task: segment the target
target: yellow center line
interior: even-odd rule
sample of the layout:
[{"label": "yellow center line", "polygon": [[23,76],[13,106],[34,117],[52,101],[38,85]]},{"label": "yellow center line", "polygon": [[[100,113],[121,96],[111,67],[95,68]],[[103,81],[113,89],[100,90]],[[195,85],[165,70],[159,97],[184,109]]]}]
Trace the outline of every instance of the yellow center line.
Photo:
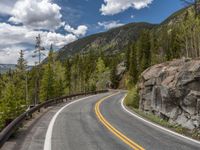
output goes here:
[{"label": "yellow center line", "polygon": [[135,150],[144,150],[144,148],[134,142],[119,131],[110,124],[103,116],[100,111],[100,107],[101,103],[110,97],[111,97],[119,93],[118,91],[117,93],[115,93],[109,96],[105,97],[98,101],[95,105],[95,112],[97,117],[104,126],[112,133],[125,143],[129,146]]}]

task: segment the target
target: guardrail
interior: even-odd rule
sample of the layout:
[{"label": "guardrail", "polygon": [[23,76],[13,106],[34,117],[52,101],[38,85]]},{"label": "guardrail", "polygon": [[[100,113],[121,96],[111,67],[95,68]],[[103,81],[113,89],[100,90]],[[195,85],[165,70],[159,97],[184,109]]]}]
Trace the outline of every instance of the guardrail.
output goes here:
[{"label": "guardrail", "polygon": [[57,98],[51,99],[34,107],[23,113],[14,120],[0,132],[0,149],[3,145],[8,139],[20,126],[28,116],[32,116],[33,113],[37,111],[40,111],[41,108],[45,108],[52,105],[56,104],[61,103],[75,97],[89,95],[95,94],[108,92],[108,90],[100,90],[102,91],[89,92],[85,93],[81,93],[65,96],[64,96]]}]

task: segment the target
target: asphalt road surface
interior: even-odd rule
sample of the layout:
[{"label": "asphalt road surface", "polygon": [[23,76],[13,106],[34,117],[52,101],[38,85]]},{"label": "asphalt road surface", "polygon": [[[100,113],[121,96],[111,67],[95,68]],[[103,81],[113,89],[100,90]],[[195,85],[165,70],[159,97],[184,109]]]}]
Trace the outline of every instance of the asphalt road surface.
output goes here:
[{"label": "asphalt road surface", "polygon": [[41,133],[46,134],[41,136],[44,140],[40,142],[40,146],[36,147],[33,146],[35,144],[39,144],[36,142],[32,143],[32,146],[32,147],[26,147],[27,150],[69,150],[132,150],[130,149],[141,150],[145,149],[148,150],[200,150],[200,144],[191,141],[177,136],[155,127],[136,118],[125,111],[121,106],[121,101],[126,94],[123,92],[119,92],[117,93],[110,93],[100,94],[83,99],[71,104],[66,105],[61,107],[52,115],[47,124],[46,130]]},{"label": "asphalt road surface", "polygon": [[[130,115],[122,109],[121,105],[121,101],[125,94],[126,93],[121,92],[114,95],[110,97],[106,98],[101,102],[99,106],[99,110],[101,114],[107,122],[111,125],[111,130],[100,120],[95,112],[95,105],[104,95],[98,95],[82,101],[80,101],[69,106],[62,111],[57,118],[54,125],[52,133],[52,150],[117,150],[141,149],[154,150],[196,150],[200,149],[200,145],[184,139],[174,136],[173,136],[166,132],[151,126],[137,119]],[[124,141],[118,136],[112,132],[112,128],[120,132],[125,137]],[[126,138],[127,138],[134,142],[135,148],[131,147],[131,144],[126,143]]]}]

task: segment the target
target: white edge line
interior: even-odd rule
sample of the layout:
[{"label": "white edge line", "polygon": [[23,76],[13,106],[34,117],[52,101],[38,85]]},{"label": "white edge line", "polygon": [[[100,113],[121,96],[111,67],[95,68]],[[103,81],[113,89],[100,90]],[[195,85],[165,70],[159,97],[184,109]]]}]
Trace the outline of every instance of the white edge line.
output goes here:
[{"label": "white edge line", "polygon": [[177,133],[168,129],[165,128],[161,126],[151,122],[137,115],[130,111],[124,106],[124,102],[125,98],[127,95],[127,94],[122,98],[121,103],[121,107],[128,113],[134,117],[144,122],[160,129],[171,134],[187,140],[188,140],[197,144],[200,144],[200,141],[195,140],[191,138],[185,136]]},{"label": "white edge line", "polygon": [[53,127],[57,117],[58,117],[58,116],[64,109],[72,104],[76,103],[91,97],[96,96],[94,95],[86,97],[85,97],[74,101],[67,104],[58,110],[56,114],[55,114],[51,120],[46,133],[45,139],[44,146],[43,150],[51,150],[51,143],[52,135]]}]

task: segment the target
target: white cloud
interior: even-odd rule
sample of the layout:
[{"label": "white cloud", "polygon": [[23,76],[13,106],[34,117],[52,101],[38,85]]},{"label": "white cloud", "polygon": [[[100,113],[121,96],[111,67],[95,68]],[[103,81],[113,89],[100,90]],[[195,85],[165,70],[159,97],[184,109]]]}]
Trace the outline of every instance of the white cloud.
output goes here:
[{"label": "white cloud", "polygon": [[8,48],[1,49],[0,52],[0,64],[15,64],[17,61],[17,59],[16,59],[19,52],[22,47],[6,47]]},{"label": "white cloud", "polygon": [[75,35],[71,34],[63,35],[59,33],[43,31],[36,31],[23,26],[16,26],[5,23],[0,23],[0,43],[4,45],[18,44],[23,43],[34,44],[35,42],[34,40],[37,35],[40,34],[43,38],[44,47],[45,46],[49,46],[51,43],[59,47],[63,46],[77,39],[77,38]]},{"label": "white cloud", "polygon": [[55,33],[55,29],[65,26],[65,22],[62,21],[61,7],[56,4],[53,0],[0,0],[0,15],[7,15],[9,19],[6,21],[10,21],[11,23],[0,22],[0,63],[16,63],[18,54],[21,49],[25,50],[25,56],[28,60],[29,64],[33,64],[34,60],[35,59],[31,58],[34,47],[35,42],[35,38],[39,33],[42,39],[42,43],[44,47],[49,48],[50,44],[54,45],[56,49],[63,47],[63,46],[76,40],[81,36],[85,35],[88,29],[87,26],[83,25],[78,26],[76,30],[71,26],[68,34]]},{"label": "white cloud", "polygon": [[[37,34],[40,34],[42,39],[42,43],[44,47],[49,48],[50,44],[52,44],[57,47],[60,48],[65,45],[78,39],[77,38],[75,35],[71,34],[63,35],[59,33],[43,31],[35,31],[26,27],[22,26],[16,26],[5,23],[0,23],[0,44],[1,42],[0,49],[0,63],[8,63],[6,62],[12,63],[16,62],[17,58],[18,57],[16,57],[20,49],[27,49],[27,46],[25,45],[32,45],[32,47],[35,43],[35,37],[39,35]],[[31,56],[32,51],[30,51],[27,55],[28,56],[26,57]],[[30,63],[32,64],[32,62],[29,61],[29,65]],[[30,58],[27,60],[32,60],[31,58]]]},{"label": "white cloud", "polygon": [[133,15],[131,15],[132,20],[134,18],[136,17]]},{"label": "white cloud", "polygon": [[104,0],[104,5],[103,3],[100,10],[103,16],[104,15],[113,15],[124,11],[129,8],[140,9],[146,7],[150,4],[151,4],[153,0]]},{"label": "white cloud", "polygon": [[104,29],[110,29],[124,25],[125,24],[118,22],[120,21],[107,21],[103,22],[98,22],[98,25],[104,27]]},{"label": "white cloud", "polygon": [[[28,65],[34,65],[35,63],[35,61],[38,61],[36,59],[32,57],[33,53],[33,51],[25,50],[24,51],[25,47],[21,46],[17,46],[15,45],[13,46],[7,47],[3,49],[0,50],[0,64],[16,64],[19,57],[20,50],[23,50],[24,52],[24,57],[27,61],[28,59]],[[45,55],[47,56],[48,51],[45,51]]]},{"label": "white cloud", "polygon": [[65,25],[65,28],[64,28],[67,32],[72,33],[78,37],[80,36],[84,36],[87,32],[88,28],[87,26],[83,25],[78,26],[77,29],[75,29],[69,25]]},{"label": "white cloud", "polygon": [[12,9],[16,1],[17,0],[0,0],[0,14],[7,15],[7,14],[11,14]]},{"label": "white cloud", "polygon": [[11,13],[10,11],[11,18],[10,16],[9,21],[16,24],[20,24],[20,23],[30,28],[37,29],[44,29],[53,30],[58,28],[63,25],[62,21],[61,20],[62,16],[60,12],[61,8],[61,7],[54,3],[49,0],[18,0],[13,7]]}]

